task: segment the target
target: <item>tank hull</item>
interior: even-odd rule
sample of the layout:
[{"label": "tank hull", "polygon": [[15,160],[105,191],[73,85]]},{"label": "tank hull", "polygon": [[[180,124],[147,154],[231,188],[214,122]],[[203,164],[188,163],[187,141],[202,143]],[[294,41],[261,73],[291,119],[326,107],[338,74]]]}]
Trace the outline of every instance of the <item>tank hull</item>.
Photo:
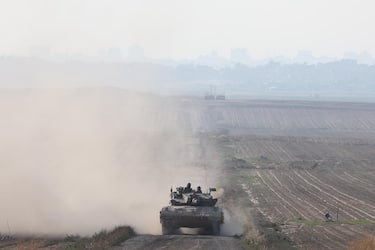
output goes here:
[{"label": "tank hull", "polygon": [[168,206],[161,209],[160,214],[160,221],[162,225],[163,234],[168,234],[172,233],[177,229],[181,227],[194,228],[204,228],[209,230],[214,234],[219,234],[221,224],[223,224],[224,220],[223,212],[221,208],[217,207],[201,206]]}]

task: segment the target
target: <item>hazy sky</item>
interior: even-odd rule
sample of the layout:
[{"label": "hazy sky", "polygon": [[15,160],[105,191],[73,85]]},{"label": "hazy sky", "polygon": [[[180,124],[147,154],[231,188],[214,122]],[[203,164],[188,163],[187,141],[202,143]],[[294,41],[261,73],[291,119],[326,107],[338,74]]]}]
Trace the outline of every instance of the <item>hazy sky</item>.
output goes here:
[{"label": "hazy sky", "polygon": [[47,47],[52,54],[60,54],[71,55],[75,54],[96,55],[101,49],[118,48],[126,55],[129,46],[136,45],[143,47],[145,55],[152,58],[192,58],[215,51],[221,56],[228,57],[232,48],[245,48],[252,57],[261,58],[283,55],[288,56],[295,56],[298,50],[311,50],[314,56],[341,56],[350,51],[357,52],[367,51],[375,56],[375,16],[373,12],[375,8],[375,2],[370,0],[264,0],[260,1],[242,0],[136,0],[132,1],[66,0],[57,1],[51,0],[0,0],[0,54],[29,55],[32,47]]}]

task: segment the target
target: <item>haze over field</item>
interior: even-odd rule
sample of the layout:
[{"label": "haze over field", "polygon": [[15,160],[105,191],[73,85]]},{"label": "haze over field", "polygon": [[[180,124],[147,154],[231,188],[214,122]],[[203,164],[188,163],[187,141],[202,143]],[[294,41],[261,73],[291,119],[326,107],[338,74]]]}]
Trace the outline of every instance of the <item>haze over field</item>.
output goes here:
[{"label": "haze over field", "polygon": [[197,142],[189,137],[192,130],[182,123],[181,107],[173,100],[164,100],[154,96],[141,95],[115,89],[40,90],[2,90],[0,102],[1,124],[0,136],[2,143],[0,147],[1,163],[0,194],[2,198],[0,231],[35,233],[92,233],[100,229],[122,224],[133,225],[138,231],[146,233],[160,233],[158,210],[168,202],[168,196],[171,185],[182,185],[189,179],[195,186],[199,184],[206,188],[210,184],[214,184],[214,177],[207,177],[197,165],[197,160],[200,155]]},{"label": "haze over field", "polygon": [[370,11],[375,7],[373,1],[314,1],[301,3],[295,0],[281,1],[204,1],[177,2],[169,0],[155,2],[144,0],[135,2],[129,1],[67,1],[56,3],[44,0],[31,1],[17,0],[1,2],[0,7],[0,29],[2,33],[0,44],[0,87],[9,88],[65,87],[112,86],[167,95],[189,95],[202,96],[213,89],[218,94],[224,94],[232,98],[302,99],[307,100],[375,101],[375,35],[371,26],[375,18]]},{"label": "haze over field", "polygon": [[[357,172],[372,181],[372,153],[375,122],[373,118],[375,97],[375,33],[372,25],[375,21],[374,1],[328,1],[269,0],[265,1],[225,0],[189,1],[130,1],[68,0],[59,2],[46,0],[0,1],[0,235],[21,233],[36,234],[89,234],[121,224],[133,226],[138,233],[160,234],[159,210],[168,203],[169,188],[190,183],[204,187],[229,185],[227,190],[220,189],[217,194],[227,198],[225,205],[231,208],[225,218],[239,216],[244,223],[240,225],[227,223],[224,232],[229,235],[242,233],[245,223],[248,228],[247,235],[258,231],[249,209],[259,200],[259,211],[273,223],[285,215],[267,208],[276,206],[252,191],[259,189],[259,193],[280,198],[280,205],[289,198],[275,192],[278,183],[270,180],[289,176],[278,175],[279,167],[295,171],[303,170],[305,175],[295,175],[295,180],[307,185],[303,178],[314,178],[306,172],[322,167],[344,167],[340,177],[343,183],[348,175],[359,191],[363,184],[355,182],[357,174],[350,172],[353,166],[360,166],[364,172]],[[349,207],[348,218],[373,219],[372,209],[375,205],[362,196],[364,208]],[[309,220],[319,220],[321,210],[336,207],[317,199],[310,214],[301,209]],[[204,101],[203,97],[209,94],[226,96],[226,101]],[[364,224],[352,230],[361,233],[370,231]],[[235,198],[238,190],[242,190],[241,208]],[[304,242],[305,238],[297,233],[293,235],[295,242]],[[294,203],[287,201],[283,206],[289,214]],[[344,232],[339,226],[334,233],[350,235],[351,228]],[[335,188],[326,190],[328,197],[335,196]],[[344,208],[348,202],[343,198],[339,200]],[[317,233],[323,247],[325,238]]]},{"label": "haze over field", "polygon": [[68,87],[111,86],[166,95],[193,95],[201,97],[214,89],[215,94],[224,94],[232,98],[286,99],[357,101],[375,102],[375,35],[371,26],[375,21],[370,10],[375,7],[372,1],[314,1],[301,3],[295,0],[281,1],[204,1],[191,1],[178,3],[168,0],[153,2],[143,0],[136,3],[129,1],[66,1],[59,3],[51,3],[45,0],[29,1],[18,0],[0,3],[0,28],[3,38],[0,42],[0,87],[9,88]]},{"label": "haze over field", "polygon": [[150,92],[161,95],[192,95],[201,98],[208,93],[225,95],[229,98],[286,99],[293,99],[323,101],[327,100],[373,102],[375,101],[375,65],[360,64],[352,60],[346,60],[314,65],[269,63],[265,65],[249,66],[238,64],[232,67],[217,69],[202,65],[184,64],[173,66],[149,63],[109,63],[99,62],[95,63],[79,62],[50,62],[38,59],[14,58],[2,58],[0,62],[0,87],[7,88],[40,88],[105,87],[118,87],[137,91]]}]

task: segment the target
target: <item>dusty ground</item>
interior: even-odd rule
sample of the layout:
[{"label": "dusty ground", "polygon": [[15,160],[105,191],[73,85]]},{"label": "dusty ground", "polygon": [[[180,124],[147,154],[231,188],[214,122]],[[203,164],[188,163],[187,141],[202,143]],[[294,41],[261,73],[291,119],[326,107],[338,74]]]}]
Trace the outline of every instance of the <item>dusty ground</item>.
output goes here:
[{"label": "dusty ground", "polygon": [[[137,236],[112,249],[234,249],[264,247],[271,249],[346,249],[352,240],[374,233],[375,226],[375,104],[283,101],[240,101],[208,102],[192,99],[174,100],[168,102],[180,102],[179,108],[170,107],[157,117],[159,123],[169,123],[168,118],[185,126],[182,130],[189,131],[189,142],[200,146],[199,158],[192,164],[218,179],[217,187],[223,189],[221,205],[227,209],[229,215],[244,227],[242,241],[234,237],[220,237],[192,235],[179,235],[165,236],[151,235]],[[326,222],[324,215],[328,211],[332,216],[332,221]],[[0,245],[7,249],[14,249],[15,245],[6,247],[6,240]]]},{"label": "dusty ground", "polygon": [[[186,101],[179,117],[198,139],[197,143],[201,145],[201,162],[205,162],[204,167],[211,169],[217,168],[222,176],[220,185],[225,188],[222,204],[231,216],[241,222],[245,229],[243,238],[248,242],[247,247],[265,246],[271,249],[293,248],[312,249],[345,249],[354,240],[372,233],[375,229],[375,154],[375,105],[360,103],[334,103],[270,101],[238,101],[214,102]],[[163,237],[140,238],[135,242],[151,240],[156,249],[161,246],[177,247],[180,240],[185,242],[192,240],[189,244],[199,249],[196,239],[190,239],[189,235],[181,238]],[[332,221],[326,222],[324,215],[327,211],[332,215]],[[238,241],[233,238],[229,241]]]},{"label": "dusty ground", "polygon": [[150,235],[145,236],[138,236],[126,241],[118,247],[110,248],[116,250],[131,250],[152,249],[156,250],[161,249],[169,250],[182,249],[201,249],[214,250],[239,249],[244,249],[239,240],[233,237],[216,236],[198,235],[168,235],[162,236]]},{"label": "dusty ground", "polygon": [[[247,228],[255,227],[257,231],[247,236],[251,242],[258,242],[274,249],[297,247],[304,249],[346,249],[352,240],[374,233],[375,227],[375,157],[373,153],[375,149],[375,104],[337,103],[273,102],[239,102],[232,105],[221,104],[212,104],[211,109],[220,121],[222,131],[206,138],[216,145],[217,155],[223,157],[223,169],[227,176],[226,191],[226,205],[234,204],[238,207],[250,207],[246,212],[248,221],[253,221]],[[326,222],[324,214],[330,212],[333,221]],[[233,200],[230,195],[240,195],[241,199]],[[242,200],[243,194],[237,190],[242,189],[248,199]]]}]

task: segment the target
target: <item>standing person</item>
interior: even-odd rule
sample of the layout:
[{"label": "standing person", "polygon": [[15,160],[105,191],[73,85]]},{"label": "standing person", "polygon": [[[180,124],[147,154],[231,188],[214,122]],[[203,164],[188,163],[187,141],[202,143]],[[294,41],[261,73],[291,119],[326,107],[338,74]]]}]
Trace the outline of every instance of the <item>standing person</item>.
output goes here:
[{"label": "standing person", "polygon": [[187,185],[184,190],[184,193],[189,193],[193,191],[191,187],[191,183],[187,183]]}]

